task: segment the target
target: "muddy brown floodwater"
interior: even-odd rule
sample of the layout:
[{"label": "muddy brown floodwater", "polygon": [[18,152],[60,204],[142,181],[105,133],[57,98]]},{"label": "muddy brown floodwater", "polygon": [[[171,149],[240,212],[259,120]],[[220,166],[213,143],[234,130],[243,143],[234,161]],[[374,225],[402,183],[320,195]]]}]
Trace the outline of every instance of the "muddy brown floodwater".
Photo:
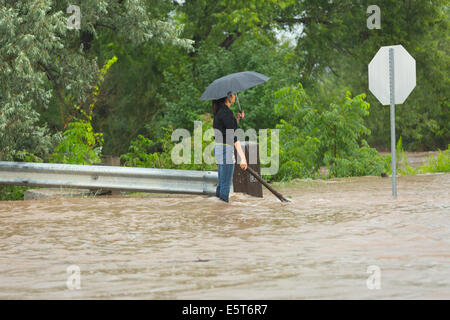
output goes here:
[{"label": "muddy brown floodwater", "polygon": [[[450,173],[398,177],[398,199],[391,198],[391,178],[363,177],[273,185],[285,196],[293,200],[288,204],[284,204],[264,189],[264,200],[241,194],[233,194],[229,205],[215,198],[204,196],[179,196],[62,198],[0,203],[0,299],[7,299],[309,299],[450,299]],[[79,269],[79,276],[67,271]]]}]

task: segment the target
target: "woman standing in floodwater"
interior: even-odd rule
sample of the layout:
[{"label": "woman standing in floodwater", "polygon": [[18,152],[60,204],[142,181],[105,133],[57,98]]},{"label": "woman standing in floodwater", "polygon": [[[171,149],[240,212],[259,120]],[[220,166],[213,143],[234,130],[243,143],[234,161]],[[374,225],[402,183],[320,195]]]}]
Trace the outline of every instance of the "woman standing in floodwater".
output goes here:
[{"label": "woman standing in floodwater", "polygon": [[237,114],[236,119],[230,107],[235,101],[237,95],[230,93],[227,96],[217,100],[213,100],[212,103],[214,117],[213,126],[215,133],[215,139],[214,154],[218,164],[218,182],[215,195],[225,202],[229,202],[229,194],[231,186],[234,169],[235,158],[233,144],[236,149],[241,159],[240,167],[245,171],[247,168],[247,162],[239,141],[235,133],[238,121],[244,117],[244,112]]}]

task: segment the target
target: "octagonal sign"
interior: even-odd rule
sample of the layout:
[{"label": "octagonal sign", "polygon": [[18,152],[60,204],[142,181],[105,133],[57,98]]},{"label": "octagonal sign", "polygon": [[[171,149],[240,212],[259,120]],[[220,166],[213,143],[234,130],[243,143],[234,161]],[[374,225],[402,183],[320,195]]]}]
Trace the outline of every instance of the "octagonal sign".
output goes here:
[{"label": "octagonal sign", "polygon": [[389,46],[381,47],[368,66],[369,82],[369,89],[380,102],[384,105],[390,105],[390,84],[389,61],[389,49],[394,48],[394,90],[395,104],[403,104],[416,85],[416,66],[415,59],[407,52],[403,46],[399,45],[394,46]]}]

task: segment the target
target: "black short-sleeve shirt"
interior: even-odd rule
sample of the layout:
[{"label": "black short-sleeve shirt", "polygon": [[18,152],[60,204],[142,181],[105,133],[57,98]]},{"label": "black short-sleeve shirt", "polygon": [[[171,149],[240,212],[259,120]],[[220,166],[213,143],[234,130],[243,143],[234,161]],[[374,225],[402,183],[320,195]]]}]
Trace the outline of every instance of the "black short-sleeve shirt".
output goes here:
[{"label": "black short-sleeve shirt", "polygon": [[[215,141],[218,143],[230,144],[232,140],[233,144],[237,141],[237,137],[235,131],[238,126],[232,110],[227,106],[224,105],[219,108],[214,117],[213,124],[213,128],[219,130],[215,130]],[[232,139],[231,136],[227,142],[226,135],[226,129],[231,129],[234,131],[228,131],[233,134]]]}]

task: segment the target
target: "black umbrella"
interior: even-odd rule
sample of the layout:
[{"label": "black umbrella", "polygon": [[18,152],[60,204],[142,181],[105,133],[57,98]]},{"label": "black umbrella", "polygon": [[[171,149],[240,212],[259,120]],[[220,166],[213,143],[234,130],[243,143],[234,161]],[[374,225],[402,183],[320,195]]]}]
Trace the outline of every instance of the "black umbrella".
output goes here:
[{"label": "black umbrella", "polygon": [[[235,94],[242,91],[268,81],[271,78],[257,72],[249,71],[245,71],[243,72],[233,73],[215,80],[210,84],[201,96],[200,100],[214,100],[222,98],[227,96],[232,93]],[[240,109],[241,110],[238,97],[237,100]]]}]

